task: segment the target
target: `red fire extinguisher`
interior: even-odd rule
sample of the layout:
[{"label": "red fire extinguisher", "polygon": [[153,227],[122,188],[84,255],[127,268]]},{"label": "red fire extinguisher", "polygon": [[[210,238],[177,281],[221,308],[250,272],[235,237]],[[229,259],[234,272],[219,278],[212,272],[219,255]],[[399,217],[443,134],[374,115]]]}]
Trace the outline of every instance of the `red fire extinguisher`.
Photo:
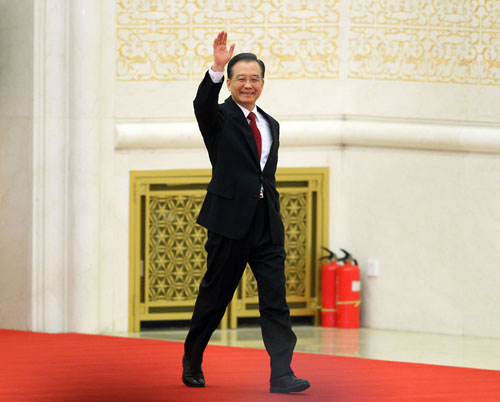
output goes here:
[{"label": "red fire extinguisher", "polygon": [[336,312],[335,325],[339,328],[359,328],[360,324],[360,310],[361,298],[360,294],[361,290],[360,271],[356,260],[346,250],[341,249],[345,256],[337,260],[344,263],[337,268],[336,283]]},{"label": "red fire extinguisher", "polygon": [[321,300],[321,325],[324,327],[335,327],[335,319],[336,287],[336,271],[338,267],[337,261],[337,257],[334,252],[324,247],[321,248],[329,253],[328,256],[321,257],[320,260],[324,259],[328,259],[328,263],[322,267],[321,276],[322,302]]}]

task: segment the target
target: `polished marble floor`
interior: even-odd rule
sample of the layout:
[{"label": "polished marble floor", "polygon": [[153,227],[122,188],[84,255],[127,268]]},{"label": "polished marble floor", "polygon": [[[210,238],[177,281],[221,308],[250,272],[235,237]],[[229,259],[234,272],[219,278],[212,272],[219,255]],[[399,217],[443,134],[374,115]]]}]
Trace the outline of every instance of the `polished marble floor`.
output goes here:
[{"label": "polished marble floor", "polygon": [[[302,352],[408,362],[500,370],[500,338],[483,338],[408,332],[364,328],[358,329],[348,329],[326,328],[302,325],[293,327],[298,339],[296,352]],[[259,327],[246,327],[237,329],[217,330],[213,335],[210,343],[216,345],[225,345],[239,347],[264,348]],[[135,337],[183,342],[188,329],[143,330],[138,333],[119,334],[115,333],[108,335]]]}]

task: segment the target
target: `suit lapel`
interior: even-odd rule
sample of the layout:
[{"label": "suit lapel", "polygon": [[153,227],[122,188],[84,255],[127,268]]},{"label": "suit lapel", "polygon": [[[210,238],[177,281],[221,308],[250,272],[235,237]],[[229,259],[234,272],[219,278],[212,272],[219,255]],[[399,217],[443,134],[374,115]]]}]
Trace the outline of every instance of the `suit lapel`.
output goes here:
[{"label": "suit lapel", "polygon": [[247,142],[249,146],[256,161],[260,164],[256,142],[253,133],[243,112],[237,104],[230,97],[225,100],[225,103],[229,108],[230,113],[235,120],[237,124],[241,129],[242,134]]}]

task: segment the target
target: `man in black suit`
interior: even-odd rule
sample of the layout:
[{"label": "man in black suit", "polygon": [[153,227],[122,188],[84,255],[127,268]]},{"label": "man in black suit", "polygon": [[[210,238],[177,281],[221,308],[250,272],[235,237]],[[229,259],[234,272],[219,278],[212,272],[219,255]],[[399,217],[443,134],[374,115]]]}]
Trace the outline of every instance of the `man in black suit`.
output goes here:
[{"label": "man in black suit", "polygon": [[[263,340],[271,361],[270,391],[274,393],[300,392],[308,388],[310,384],[305,380],[296,378],[290,366],[296,337],[291,328],[290,314],[286,301],[284,265],[285,258],[283,225],[279,209],[279,195],[276,189],[275,173],[277,165],[279,141],[279,123],[254,104],[263,90],[265,68],[264,63],[251,53],[241,53],[232,58],[234,44],[227,50],[227,33],[221,31],[214,41],[214,63],[206,74],[198,89],[194,104],[195,115],[212,165],[212,176],[197,222],[208,229],[208,238],[205,246],[207,253],[207,271],[201,283],[185,345],[185,353],[183,357],[183,383],[190,387],[205,387],[205,382],[201,365],[204,351],[213,332],[220,322],[248,262],[257,281]],[[223,84],[224,72],[227,63],[227,86],[232,95],[222,104],[218,105],[218,95]]]}]

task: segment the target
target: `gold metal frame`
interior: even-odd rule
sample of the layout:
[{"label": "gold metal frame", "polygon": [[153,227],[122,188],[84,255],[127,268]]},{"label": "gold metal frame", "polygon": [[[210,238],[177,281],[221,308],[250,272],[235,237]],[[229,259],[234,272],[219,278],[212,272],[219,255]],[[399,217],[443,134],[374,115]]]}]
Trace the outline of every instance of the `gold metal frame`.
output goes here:
[{"label": "gold metal frame", "polygon": [[[211,177],[211,169],[195,170],[134,171],[130,173],[130,235],[129,330],[135,332],[140,331],[140,322],[155,320],[190,320],[196,296],[191,289],[187,291],[192,298],[183,297],[182,300],[150,300],[150,290],[146,286],[149,282],[149,260],[151,241],[146,234],[149,233],[148,220],[150,203],[159,200],[163,202],[170,197],[191,197],[190,212],[193,224],[198,211],[193,208],[195,204],[199,207],[205,194],[205,189]],[[328,245],[328,191],[329,173],[328,168],[282,168],[277,171],[277,186],[284,200],[289,195],[299,194],[302,198],[307,197],[305,219],[307,223],[306,232],[307,263],[305,271],[301,273],[305,282],[306,291],[300,297],[292,296],[287,297],[292,316],[313,316],[316,324],[318,322],[319,288],[319,267],[318,259],[321,252],[321,245]],[[258,317],[258,299],[254,296],[248,298],[245,290],[255,280],[248,269],[241,282],[235,297],[221,323],[221,328],[226,329],[230,321],[232,328],[237,327],[238,317]],[[191,225],[191,230],[204,230],[200,228],[196,229]],[[202,239],[198,233],[197,240]],[[197,243],[198,251],[201,244]]]}]

